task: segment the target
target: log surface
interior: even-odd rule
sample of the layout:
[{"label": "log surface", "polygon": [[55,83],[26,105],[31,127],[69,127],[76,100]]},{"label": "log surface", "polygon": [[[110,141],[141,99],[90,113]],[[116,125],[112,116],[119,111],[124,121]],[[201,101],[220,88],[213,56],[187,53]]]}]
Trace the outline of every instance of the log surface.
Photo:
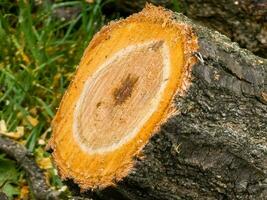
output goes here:
[{"label": "log surface", "polygon": [[267,193],[267,75],[267,61],[254,55],[250,52],[240,48],[236,43],[232,43],[228,38],[216,32],[194,24],[181,14],[172,14],[177,22],[187,24],[192,26],[195,33],[198,37],[199,45],[199,53],[196,55],[200,61],[193,67],[192,76],[192,83],[185,96],[176,96],[175,101],[176,108],[179,112],[164,124],[158,134],[154,135],[143,150],[143,159],[136,158],[134,170],[116,186],[88,194],[98,199],[137,199],[266,199]]},{"label": "log surface", "polygon": [[[241,47],[245,48],[262,57],[267,58],[267,4],[266,0],[259,0],[255,1],[249,0],[225,0],[221,1],[215,0],[180,0],[175,4],[177,4],[175,9],[179,9],[188,17],[208,27],[218,31],[227,36],[234,41],[239,43]],[[129,0],[116,0],[115,7],[122,13],[130,14],[140,10],[145,6],[146,1],[142,0],[133,1]],[[174,1],[168,0],[154,0],[150,1],[156,5],[160,5],[169,8],[175,8]]]},{"label": "log surface", "polygon": [[186,16],[199,22],[210,28],[214,29],[227,36],[234,41],[238,43],[242,47],[248,49],[259,56],[267,58],[267,0],[225,0],[221,1],[213,0],[182,0],[181,5],[183,12]]}]

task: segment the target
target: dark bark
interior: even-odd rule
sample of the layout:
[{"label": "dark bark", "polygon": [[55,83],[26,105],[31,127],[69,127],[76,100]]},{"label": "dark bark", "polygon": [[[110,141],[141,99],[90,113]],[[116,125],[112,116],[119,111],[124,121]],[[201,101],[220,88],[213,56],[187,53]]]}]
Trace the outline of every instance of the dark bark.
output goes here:
[{"label": "dark bark", "polygon": [[183,7],[183,11],[185,15],[195,20],[200,22],[206,26],[214,29],[231,38],[233,41],[238,42],[241,47],[248,49],[258,55],[267,58],[267,0],[220,0],[222,1],[214,0],[180,0]]},{"label": "dark bark", "polygon": [[10,157],[16,160],[17,162],[23,169],[26,172],[33,195],[36,199],[44,200],[47,199],[59,199],[59,192],[54,191],[48,187],[44,176],[42,171],[38,166],[35,161],[35,159],[33,155],[29,152],[27,150],[25,147],[10,139],[4,137],[0,135],[0,151],[1,151],[5,153]]},{"label": "dark bark", "polygon": [[[178,0],[178,7],[185,15],[206,26],[218,31],[232,39],[232,41],[238,42],[241,47],[245,48],[262,57],[267,58],[267,0],[192,0]],[[135,1],[127,0],[122,1],[120,0],[115,0],[116,3],[113,9],[115,8],[123,14],[129,14],[141,10],[145,5],[146,1],[142,0]],[[174,7],[173,1],[169,0],[155,0],[149,2],[169,8],[173,9]]]},{"label": "dark bark", "polygon": [[143,9],[146,3],[151,3],[155,5],[163,6],[167,8],[169,8],[173,6],[173,1],[171,0],[138,0],[134,1],[128,0],[114,0],[116,1],[112,1],[104,6],[104,11],[109,12],[107,13],[112,13],[115,11],[113,10],[120,12],[123,16],[131,14],[135,12],[140,11]]},{"label": "dark bark", "polygon": [[8,200],[8,197],[5,193],[1,192],[0,193],[0,199],[3,200]]},{"label": "dark bark", "polygon": [[200,49],[197,55],[199,62],[193,67],[192,78],[192,84],[185,96],[176,96],[175,103],[177,108],[180,112],[175,116],[171,117],[151,139],[143,150],[144,160],[135,159],[135,169],[115,187],[111,187],[104,190],[85,194],[98,199],[181,199],[249,199],[254,200],[266,199],[267,193],[267,60],[254,55],[249,51],[241,49],[236,43],[232,43],[228,38],[216,32],[192,23],[182,15],[174,14],[173,18],[180,22],[190,24],[198,37]]}]

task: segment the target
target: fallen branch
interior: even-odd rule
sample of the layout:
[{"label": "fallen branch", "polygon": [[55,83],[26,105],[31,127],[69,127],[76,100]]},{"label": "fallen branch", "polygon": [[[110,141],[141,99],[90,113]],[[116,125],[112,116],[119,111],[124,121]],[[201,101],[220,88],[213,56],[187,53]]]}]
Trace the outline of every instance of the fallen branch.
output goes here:
[{"label": "fallen branch", "polygon": [[60,192],[55,191],[49,188],[49,187],[46,183],[46,181],[41,169],[38,166],[35,161],[33,156],[25,147],[18,143],[0,135],[0,151],[4,152],[5,153],[10,157],[11,157],[16,160],[16,161],[23,169],[27,174],[28,180],[29,178],[29,183],[33,194],[36,199],[58,199]]}]

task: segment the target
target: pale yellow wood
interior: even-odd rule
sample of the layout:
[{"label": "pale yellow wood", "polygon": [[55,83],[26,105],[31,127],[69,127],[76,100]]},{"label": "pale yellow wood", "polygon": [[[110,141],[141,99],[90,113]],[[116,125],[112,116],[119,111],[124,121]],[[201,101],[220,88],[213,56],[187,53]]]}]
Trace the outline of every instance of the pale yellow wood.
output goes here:
[{"label": "pale yellow wood", "polygon": [[163,41],[151,41],[149,42],[133,45],[121,50],[103,64],[94,75],[87,80],[77,104],[76,111],[74,118],[74,132],[76,140],[85,151],[91,154],[96,153],[103,153],[114,150],[130,140],[138,133],[144,124],[155,111],[156,111],[169,78],[169,52],[168,48]]}]

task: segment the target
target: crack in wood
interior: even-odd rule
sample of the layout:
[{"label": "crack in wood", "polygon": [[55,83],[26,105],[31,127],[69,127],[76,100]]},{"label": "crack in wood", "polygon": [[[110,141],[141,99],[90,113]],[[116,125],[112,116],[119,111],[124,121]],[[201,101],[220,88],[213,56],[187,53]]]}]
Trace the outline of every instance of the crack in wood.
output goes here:
[{"label": "crack in wood", "polygon": [[114,100],[115,102],[115,107],[116,105],[120,105],[122,104],[132,95],[133,89],[135,85],[139,78],[139,77],[134,76],[130,74],[128,74],[128,75],[124,81],[122,82],[121,87],[115,89],[113,93]]}]

